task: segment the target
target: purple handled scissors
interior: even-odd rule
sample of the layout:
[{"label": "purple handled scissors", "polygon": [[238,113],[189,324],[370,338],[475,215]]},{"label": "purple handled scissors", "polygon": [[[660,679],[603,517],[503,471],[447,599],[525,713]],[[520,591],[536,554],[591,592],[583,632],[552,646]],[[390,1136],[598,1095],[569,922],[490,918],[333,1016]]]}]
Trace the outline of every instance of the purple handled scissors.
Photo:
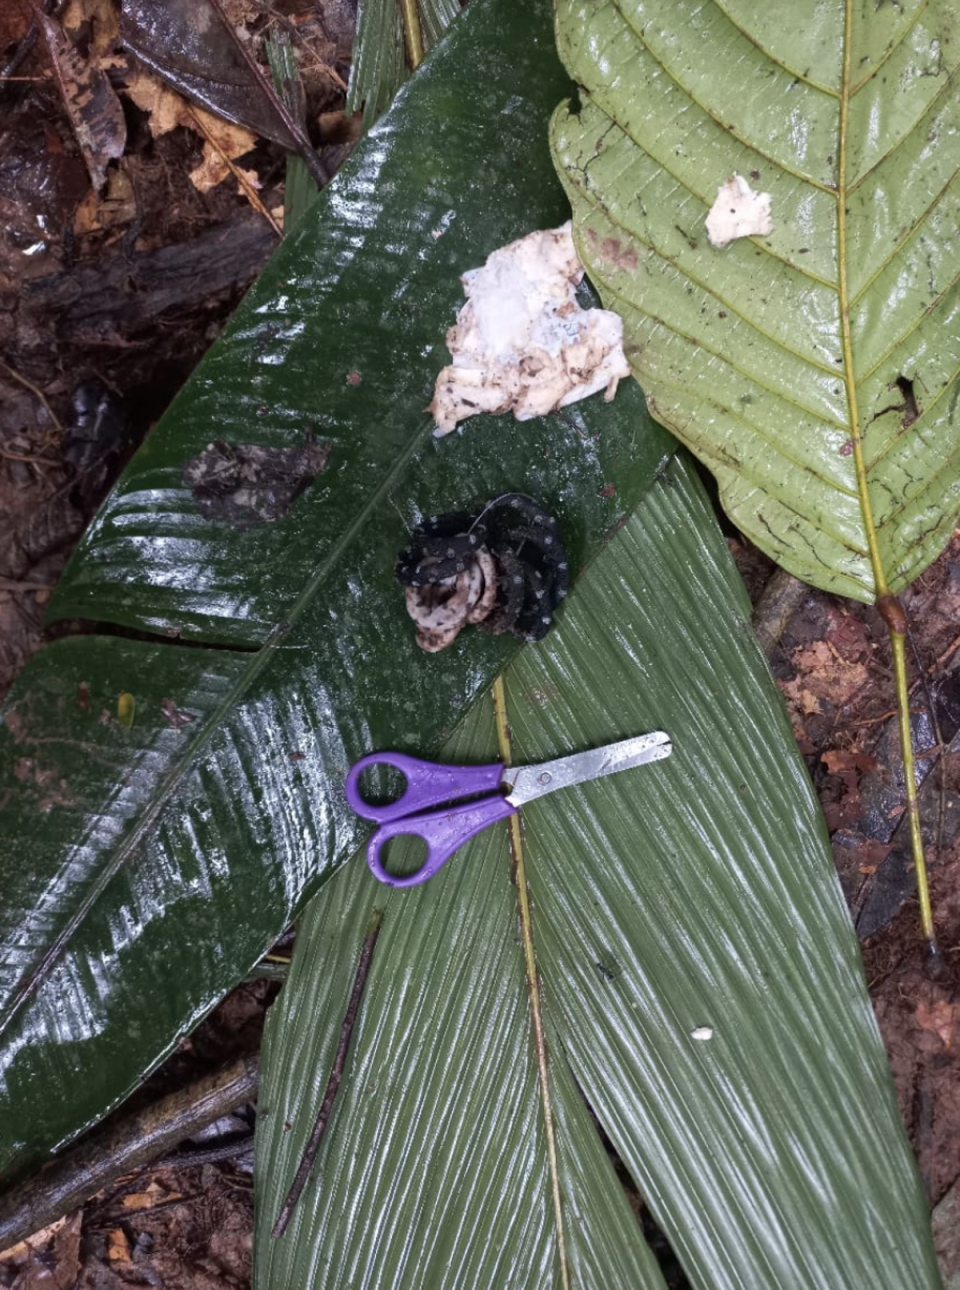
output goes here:
[{"label": "purple handled scissors", "polygon": [[[380,823],[367,848],[368,863],[374,875],[385,884],[403,889],[428,881],[462,844],[493,822],[514,814],[520,806],[546,793],[668,757],[673,752],[668,734],[658,731],[606,745],[600,748],[527,767],[507,767],[500,763],[477,766],[444,765],[397,753],[373,753],[353,764],[345,780],[346,798],[357,815]],[[391,838],[406,834],[419,836],[427,845],[427,857],[422,867],[412,874],[400,877],[388,873],[381,860],[381,850]],[[359,777],[366,768],[385,764],[402,772],[408,782],[401,796],[387,805],[367,803],[359,792]]]}]

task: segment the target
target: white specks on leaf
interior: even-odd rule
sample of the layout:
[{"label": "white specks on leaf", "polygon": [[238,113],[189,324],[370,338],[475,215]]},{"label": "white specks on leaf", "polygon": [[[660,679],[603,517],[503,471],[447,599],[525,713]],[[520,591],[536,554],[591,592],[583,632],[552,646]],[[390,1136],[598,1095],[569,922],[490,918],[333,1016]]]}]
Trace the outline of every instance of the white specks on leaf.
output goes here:
[{"label": "white specks on leaf", "polygon": [[701,1026],[694,1029],[691,1033],[691,1038],[700,1042],[705,1042],[711,1040],[714,1033],[713,1028],[706,1026]]},{"label": "white specks on leaf", "polygon": [[519,421],[542,416],[602,390],[612,399],[619,379],[630,375],[622,346],[622,321],[616,313],[598,309],[582,310],[573,295],[584,273],[573,244],[569,221],[558,229],[537,231],[490,254],[485,265],[461,276],[467,299],[446,339],[453,361],[439,374],[429,411],[434,415],[438,436],[451,432],[462,419],[483,412],[498,414],[511,411]]},{"label": "white specks on leaf", "polygon": [[706,226],[709,239],[712,245],[718,248],[724,247],[736,239],[755,235],[766,236],[773,231],[770,193],[754,192],[742,176],[735,174],[718,189],[717,197],[706,218]]}]

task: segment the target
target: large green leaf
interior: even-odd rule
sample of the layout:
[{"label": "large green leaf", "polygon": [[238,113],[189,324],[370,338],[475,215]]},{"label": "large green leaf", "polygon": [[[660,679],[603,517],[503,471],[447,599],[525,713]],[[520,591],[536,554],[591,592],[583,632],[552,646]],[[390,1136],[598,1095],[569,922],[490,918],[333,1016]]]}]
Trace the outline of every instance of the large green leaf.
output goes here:
[{"label": "large green leaf", "polygon": [[[536,944],[543,983],[571,1285],[581,1287],[661,1286],[583,1105],[585,1097],[634,1177],[696,1286],[742,1290],[747,1287],[935,1287],[939,1284],[921,1188],[907,1147],[822,821],[775,686],[750,634],[746,599],[693,468],[682,463],[667,470],[626,526],[585,574],[558,630],[507,668],[506,689],[516,760],[523,763],[662,726],[674,740],[670,760],[541,799],[523,811]],[[258,1137],[258,1285],[274,1287],[557,1285],[557,1245],[506,829],[501,824],[471,842],[428,885],[390,892],[353,863],[314,899],[300,930],[292,973],[268,1024]],[[322,1095],[365,926],[375,906],[385,913],[347,1073],[309,1186],[285,1237],[268,1238]],[[449,760],[489,760],[494,749],[486,700],[444,752]]]},{"label": "large green leaf", "polygon": [[[487,417],[438,442],[424,410],[446,353],[442,340],[463,297],[458,275],[531,227],[560,223],[567,211],[546,150],[547,116],[570,85],[556,60],[548,1],[517,7],[508,0],[478,0],[273,258],[227,329],[137,456],[100,512],[56,593],[55,612],[139,630],[62,641],[36,658],[9,697],[0,736],[0,1169],[24,1167],[104,1113],[251,967],[311,890],[354,851],[363,834],[342,796],[342,777],[351,760],[375,746],[434,748],[516,649],[510,639],[469,632],[443,655],[428,658],[417,647],[391,567],[413,524],[426,512],[471,507],[503,492],[526,488],[558,515],[575,569],[590,558],[654,476],[672,442],[646,418],[639,389],[521,427]],[[332,446],[326,468],[282,519],[244,529],[204,516],[183,481],[183,464],[216,438],[291,450],[311,431]],[[114,718],[121,691],[137,700],[129,729]]]},{"label": "large green leaf", "polygon": [[[878,4],[871,0],[730,0],[558,0],[559,45],[565,64],[583,88],[580,106],[559,110],[553,126],[554,153],[574,206],[577,245],[606,303],[622,313],[631,340],[628,356],[656,414],[716,473],[726,510],[754,541],[794,573],[813,584],[864,600],[902,588],[938,554],[951,532],[960,500],[959,342],[960,276],[960,109],[956,4],[949,0]],[[733,173],[772,195],[773,233],[716,249],[708,242],[703,221],[721,186]]]}]

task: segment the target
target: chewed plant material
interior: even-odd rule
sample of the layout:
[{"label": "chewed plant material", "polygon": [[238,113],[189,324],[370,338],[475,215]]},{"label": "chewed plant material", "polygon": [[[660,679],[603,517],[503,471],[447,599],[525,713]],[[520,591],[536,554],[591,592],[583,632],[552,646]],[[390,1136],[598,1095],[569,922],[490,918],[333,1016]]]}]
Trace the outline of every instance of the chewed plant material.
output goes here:
[{"label": "chewed plant material", "polygon": [[395,577],[406,589],[407,610],[416,625],[416,642],[427,652],[437,652],[452,643],[463,628],[474,623],[493,633],[508,632],[525,642],[542,639],[551,624],[553,611],[566,595],[569,587],[569,568],[558,525],[532,498],[522,494],[508,494],[492,501],[478,513],[457,512],[430,517],[412,534],[410,544],[398,557]]},{"label": "chewed plant material", "polygon": [[461,279],[468,299],[446,337],[453,363],[439,373],[431,406],[438,436],[451,432],[461,420],[481,412],[500,413],[511,411],[521,421],[544,415],[602,390],[612,399],[619,380],[631,374],[622,348],[623,328],[620,316],[608,310],[580,308],[574,293],[585,272],[575,250],[569,222],[556,229],[535,232],[491,253],[483,267],[470,270]]},{"label": "chewed plant material", "polygon": [[709,240],[714,247],[722,248],[738,238],[769,235],[773,230],[770,194],[752,190],[748,182],[738,174],[733,174],[727,182],[719,187],[717,197],[706,218],[706,226]]},{"label": "chewed plant material", "polygon": [[325,467],[331,448],[330,443],[316,443],[311,437],[304,445],[292,447],[274,447],[216,440],[184,464],[182,475],[184,484],[189,487],[203,516],[208,519],[226,521],[240,529],[282,518],[296,499]]}]

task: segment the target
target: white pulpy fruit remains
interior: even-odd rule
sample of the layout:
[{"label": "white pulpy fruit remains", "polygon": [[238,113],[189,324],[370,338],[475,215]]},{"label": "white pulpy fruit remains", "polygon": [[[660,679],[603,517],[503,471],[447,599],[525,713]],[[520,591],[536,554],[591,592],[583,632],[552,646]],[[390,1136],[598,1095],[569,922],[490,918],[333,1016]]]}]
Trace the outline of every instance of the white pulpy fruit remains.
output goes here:
[{"label": "white pulpy fruit remains", "polygon": [[623,323],[616,313],[599,309],[581,309],[574,296],[584,272],[573,244],[569,221],[558,229],[537,231],[491,253],[483,267],[468,271],[461,278],[468,298],[446,338],[453,362],[439,373],[429,410],[435,417],[437,435],[448,434],[461,420],[481,412],[500,413],[512,411],[518,421],[542,416],[602,390],[612,400],[619,380],[631,374],[622,347]]},{"label": "white pulpy fruit remains", "polygon": [[719,187],[717,197],[706,218],[706,226],[709,239],[713,246],[721,249],[737,238],[769,235],[773,230],[771,211],[771,197],[769,193],[755,192],[741,175],[733,174],[727,182]]}]

